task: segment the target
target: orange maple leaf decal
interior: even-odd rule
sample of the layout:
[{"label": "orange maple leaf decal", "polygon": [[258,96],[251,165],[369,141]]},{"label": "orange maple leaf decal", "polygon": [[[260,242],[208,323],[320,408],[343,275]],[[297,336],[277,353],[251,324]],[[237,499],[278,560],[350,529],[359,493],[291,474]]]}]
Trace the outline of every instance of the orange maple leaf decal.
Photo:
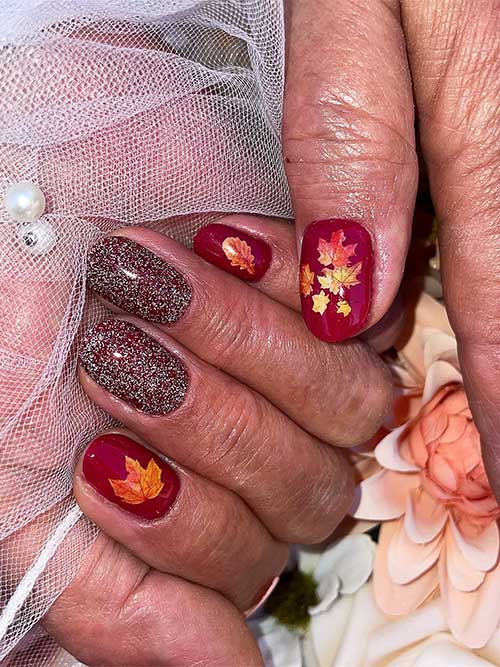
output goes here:
[{"label": "orange maple leaf decal", "polygon": [[303,296],[309,296],[313,289],[313,284],[315,276],[314,272],[311,269],[309,263],[301,266],[300,281],[300,289]]},{"label": "orange maple leaf decal", "polygon": [[357,244],[351,244],[344,247],[345,235],[342,229],[332,233],[330,243],[321,238],[319,239],[318,248],[319,257],[318,261],[325,266],[333,265],[338,268],[349,266],[349,259],[354,255]]},{"label": "orange maple leaf decal", "polygon": [[138,461],[126,456],[125,459],[125,467],[127,472],[127,476],[125,480],[108,479],[116,496],[126,503],[131,504],[140,504],[148,499],[152,499],[158,496],[164,487],[164,482],[161,481],[161,470],[152,457],[146,469]]},{"label": "orange maple leaf decal", "polygon": [[246,242],[237,237],[228,237],[223,242],[222,247],[225,255],[230,262],[232,266],[238,267],[242,270],[246,270],[249,274],[254,275],[255,273],[254,257],[252,253],[251,248]]},{"label": "orange maple leaf decal", "polygon": [[352,286],[360,284],[360,282],[357,277],[362,268],[362,260],[355,265],[346,267],[340,267],[333,270],[324,268],[323,271],[324,277],[317,277],[322,288],[327,289],[334,294],[342,294],[345,288],[349,289]]}]

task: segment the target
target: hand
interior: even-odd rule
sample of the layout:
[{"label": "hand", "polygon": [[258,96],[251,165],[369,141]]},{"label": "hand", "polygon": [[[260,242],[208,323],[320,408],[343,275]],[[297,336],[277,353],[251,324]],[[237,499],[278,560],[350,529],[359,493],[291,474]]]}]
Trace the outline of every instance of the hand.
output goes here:
[{"label": "hand", "polygon": [[[225,613],[240,644],[231,641],[228,629],[213,642],[222,664],[253,664],[253,649],[237,611],[250,608],[285,564],[288,542],[318,542],[329,536],[352,502],[353,481],[344,457],[333,445],[352,445],[364,441],[379,427],[392,393],[386,372],[374,351],[356,340],[333,348],[310,336],[297,313],[293,227],[268,220],[235,216],[201,230],[195,241],[196,250],[217,265],[244,278],[259,278],[253,287],[215,268],[167,237],[143,228],[128,228],[97,243],[89,258],[89,284],[120,317],[106,320],[88,333],[82,352],[81,383],[91,399],[129,429],[128,438],[105,435],[92,442],[75,474],[74,493],[85,514],[128,552],[106,540],[98,563],[61,597],[48,616],[47,625],[65,647],[89,664],[153,664],[162,641],[144,642],[144,634],[159,637],[157,622],[165,625],[163,651],[173,659],[209,662],[203,638],[170,646],[170,637],[179,625],[182,610],[192,605],[195,615]],[[90,612],[80,621],[71,613],[83,586],[91,592],[86,599]],[[128,618],[134,618],[135,663],[124,663],[130,649]],[[118,558],[125,582],[116,596],[113,589]],[[96,571],[107,579],[104,589],[84,584],[87,575],[92,585]],[[197,636],[202,619],[187,629],[190,639]],[[95,646],[84,638],[97,634],[104,639]],[[161,615],[146,599],[162,600]],[[144,446],[170,457],[170,466]]]},{"label": "hand", "polygon": [[[473,414],[482,436],[483,450],[492,485],[500,499],[500,399],[500,350],[498,336],[500,283],[497,278],[500,253],[499,177],[500,93],[500,6],[497,0],[402,0],[365,0],[310,3],[297,0],[289,3],[289,50],[284,129],[284,154],[296,214],[299,246],[308,224],[314,220],[345,218],[358,221],[371,234],[375,267],[372,296],[365,290],[359,293],[372,305],[363,309],[365,319],[351,320],[342,337],[354,335],[379,321],[394,299],[402,275],[410,232],[417,179],[412,84],[418,113],[419,133],[439,223],[439,242],[444,292],[449,315],[457,337],[461,362]],[[329,328],[312,327],[319,337],[330,338]]]}]

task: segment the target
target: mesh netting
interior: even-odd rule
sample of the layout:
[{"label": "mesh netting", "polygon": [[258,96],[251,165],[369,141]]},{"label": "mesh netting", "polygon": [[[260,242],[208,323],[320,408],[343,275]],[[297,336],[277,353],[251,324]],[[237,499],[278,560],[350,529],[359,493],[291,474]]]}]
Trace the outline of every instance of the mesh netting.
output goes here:
[{"label": "mesh netting", "polygon": [[81,514],[71,497],[72,470],[78,453],[97,432],[109,425],[109,418],[84,398],[75,376],[77,350],[82,331],[103,316],[102,307],[85,295],[85,262],[88,248],[102,234],[122,225],[147,224],[187,244],[200,225],[226,212],[250,212],[290,218],[291,210],[281,157],[280,135],[283,76],[283,30],[280,0],[2,0],[0,9],[0,198],[10,184],[28,180],[39,184],[47,199],[46,213],[30,228],[10,220],[4,208],[0,208],[0,660],[10,667],[70,664],[65,657],[55,658],[54,647],[35,624],[75,574],[97,531]]}]

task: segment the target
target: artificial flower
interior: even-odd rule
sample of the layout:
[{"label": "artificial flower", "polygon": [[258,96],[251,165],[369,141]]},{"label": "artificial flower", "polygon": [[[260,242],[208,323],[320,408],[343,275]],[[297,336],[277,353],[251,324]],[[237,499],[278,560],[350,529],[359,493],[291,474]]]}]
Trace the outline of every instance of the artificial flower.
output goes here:
[{"label": "artificial flower", "polygon": [[249,621],[249,626],[257,640],[266,667],[303,667],[305,655],[310,655],[307,665],[311,667],[316,645],[321,646],[324,652],[334,653],[336,647],[328,645],[328,637],[332,636],[330,625],[330,613],[339,605],[342,610],[347,601],[364,585],[371,575],[373,567],[375,551],[375,544],[368,535],[360,534],[345,537],[319,553],[300,548],[297,554],[298,568],[302,572],[313,577],[316,582],[318,603],[309,608],[310,620],[309,629],[302,632],[293,630],[280,623],[271,615]]},{"label": "artificial flower", "polygon": [[373,586],[371,580],[354,595],[342,599],[342,604],[335,605],[324,615],[325,627],[329,629],[314,644],[315,655],[310,663],[306,662],[306,667],[312,667],[315,663],[322,667],[459,667],[500,667],[500,630],[496,632],[488,644],[482,649],[474,650],[461,645],[449,632],[443,608],[439,599],[428,602],[406,616],[396,619],[383,614],[374,599]]},{"label": "artificial flower", "polygon": [[481,456],[479,434],[472,419],[459,367],[456,344],[443,307],[425,294],[418,304],[412,337],[401,351],[397,373],[404,387],[395,409],[396,427],[380,440],[373,453],[379,469],[362,482],[359,488],[360,494],[354,516],[361,519],[382,521],[374,572],[375,599],[384,613],[397,616],[409,614],[432,596],[441,595],[446,621],[455,638],[464,645],[473,648],[484,646],[496,630],[500,619],[500,570],[499,559],[500,541],[497,521],[500,511],[487,479]]}]

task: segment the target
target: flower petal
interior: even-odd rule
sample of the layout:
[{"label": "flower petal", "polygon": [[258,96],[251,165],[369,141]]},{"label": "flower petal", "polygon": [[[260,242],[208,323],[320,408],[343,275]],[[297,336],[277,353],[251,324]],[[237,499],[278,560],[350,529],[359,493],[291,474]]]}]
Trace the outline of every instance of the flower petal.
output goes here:
[{"label": "flower petal", "polygon": [[408,496],[405,517],[405,527],[406,533],[410,540],[418,544],[423,544],[433,541],[439,533],[441,533],[446,523],[448,516],[448,512],[445,506],[437,501],[423,489],[416,489],[411,491]]},{"label": "flower petal", "polygon": [[386,470],[382,470],[362,482],[358,489],[359,494],[351,511],[352,516],[357,519],[380,520],[388,520],[397,518],[404,513],[408,492],[419,484],[419,475],[409,473],[398,473]]},{"label": "flower petal", "polygon": [[473,649],[483,647],[495,632],[500,620],[500,605],[498,601],[500,597],[500,566],[498,565],[490,572],[486,574],[484,581],[477,590],[469,592],[460,591],[453,587],[447,571],[447,552],[443,549],[438,566],[441,591],[449,625],[454,635],[460,642]]},{"label": "flower petal", "polygon": [[411,656],[410,660],[406,661],[404,656],[388,664],[387,667],[496,667],[493,664],[481,658],[474,653],[463,647],[459,646],[450,638],[443,637],[436,641],[431,641],[424,647],[418,647],[410,652]]},{"label": "flower petal", "polygon": [[321,584],[324,578],[329,578],[334,574],[340,581],[340,593],[345,594],[353,594],[366,582],[372,573],[375,553],[375,544],[368,535],[360,534],[346,537],[328,548],[321,557],[315,569],[314,574],[315,579]]},{"label": "flower petal", "polygon": [[410,462],[401,456],[399,445],[399,439],[406,429],[407,425],[405,424],[395,429],[380,441],[375,450],[375,457],[382,467],[390,470],[402,472],[418,472],[421,468],[415,464]]},{"label": "flower petal", "polygon": [[485,573],[475,568],[467,561],[458,547],[452,533],[452,529],[448,526],[446,530],[443,548],[446,549],[446,564],[447,574],[453,587],[461,591],[474,591],[481,585],[485,577]]},{"label": "flower petal", "polygon": [[459,367],[457,347],[457,342],[452,332],[446,333],[437,330],[432,324],[430,327],[424,327],[422,331],[422,339],[424,358],[424,365],[427,370],[438,360],[444,360],[449,362],[458,369]]},{"label": "flower petal", "polygon": [[373,589],[368,583],[356,593],[349,621],[345,629],[342,641],[332,667],[352,667],[365,664],[365,656],[369,636],[387,621],[377,607],[373,595]]},{"label": "flower petal", "polygon": [[333,571],[323,576],[320,581],[317,589],[317,593],[319,598],[319,603],[307,609],[311,617],[312,616],[324,612],[331,608],[331,607],[339,595],[340,585],[340,581]]},{"label": "flower petal", "polygon": [[338,599],[334,605],[326,612],[312,616],[310,624],[310,633],[316,656],[320,667],[331,667],[340,645],[342,643],[346,628],[350,618],[354,600],[354,596],[345,596]]},{"label": "flower petal", "polygon": [[429,637],[448,629],[443,606],[441,600],[438,598],[420,607],[409,615],[388,623],[377,629],[377,632],[372,634],[369,640],[367,650],[367,663],[372,665],[381,663],[385,665],[389,656]]},{"label": "flower petal", "polygon": [[379,543],[376,554],[374,573],[374,593],[377,603],[384,613],[397,616],[407,614],[413,611],[433,593],[438,584],[437,568],[433,567],[414,581],[404,585],[394,583],[388,573],[388,553],[389,545],[398,526],[398,522],[392,521],[383,524],[380,532]]},{"label": "flower petal", "polygon": [[490,570],[497,564],[500,546],[500,539],[498,526],[496,522],[492,521],[479,536],[472,540],[465,537],[458,527],[452,517],[450,517],[451,532],[457,545],[465,559],[475,568],[485,572]]},{"label": "flower petal", "polygon": [[427,373],[422,400],[423,405],[429,402],[441,388],[448,384],[454,383],[463,384],[463,379],[461,374],[450,362],[438,360],[431,365]]},{"label": "flower petal", "polygon": [[248,623],[249,627],[257,641],[263,660],[265,667],[302,667],[302,660],[299,636],[293,633],[277,622],[268,622],[266,618],[263,623],[258,621],[252,621]]},{"label": "flower petal", "polygon": [[404,528],[404,520],[401,518],[398,522],[397,528],[389,544],[387,558],[387,566],[390,578],[394,583],[404,585],[413,581],[431,568],[437,561],[441,548],[442,536],[439,534],[433,541],[426,544],[417,544],[413,542],[408,538]]}]

